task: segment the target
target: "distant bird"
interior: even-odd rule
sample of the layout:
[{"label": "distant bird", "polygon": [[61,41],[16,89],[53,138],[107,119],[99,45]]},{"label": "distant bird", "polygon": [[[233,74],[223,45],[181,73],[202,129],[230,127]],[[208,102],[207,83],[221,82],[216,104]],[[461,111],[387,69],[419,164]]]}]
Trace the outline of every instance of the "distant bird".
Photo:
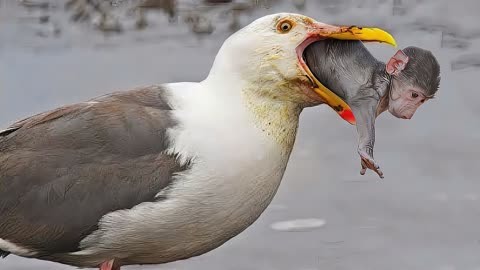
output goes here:
[{"label": "distant bird", "polygon": [[20,256],[52,261],[80,267],[99,267],[103,270],[113,270],[125,265],[166,263],[199,255],[216,248],[244,230],[258,218],[274,197],[283,176],[294,142],[302,108],[327,103],[348,121],[352,121],[350,108],[332,92],[317,85],[303,58],[303,50],[314,41],[326,38],[395,42],[389,34],[377,28],[340,27],[324,24],[302,15],[281,13],[260,18],[228,38],[222,46],[206,79],[198,83],[173,83],[113,93],[84,102],[59,108],[33,116],[18,122],[0,132],[0,256],[12,253]]}]

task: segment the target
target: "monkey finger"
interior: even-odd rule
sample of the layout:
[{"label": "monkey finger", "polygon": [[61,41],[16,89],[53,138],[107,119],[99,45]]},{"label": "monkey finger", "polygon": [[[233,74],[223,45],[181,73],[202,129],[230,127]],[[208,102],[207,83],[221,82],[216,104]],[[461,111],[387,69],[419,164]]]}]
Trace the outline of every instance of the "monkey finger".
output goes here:
[{"label": "monkey finger", "polygon": [[380,168],[378,168],[374,170],[379,176],[382,180],[384,177],[384,175]]},{"label": "monkey finger", "polygon": [[368,167],[373,171],[377,173],[381,179],[382,177],[383,179],[383,172],[381,170],[379,165],[374,161],[370,164],[372,166]]},{"label": "monkey finger", "polygon": [[361,159],[361,167],[360,174],[363,175],[366,173],[367,168],[365,162],[364,163],[363,159]]},{"label": "monkey finger", "polygon": [[362,166],[367,168],[373,170],[375,169],[375,165],[373,160],[370,159],[365,157],[361,157],[362,162]]},{"label": "monkey finger", "polygon": [[379,176],[379,177],[383,179],[384,178],[382,170],[381,170],[379,165],[374,161],[373,160],[372,167],[373,167],[372,170],[376,172]]},{"label": "monkey finger", "polygon": [[362,169],[360,173],[363,175],[365,174],[367,168],[375,172],[379,175],[379,177],[383,179],[384,177],[379,165],[372,159],[367,157],[361,156]]}]

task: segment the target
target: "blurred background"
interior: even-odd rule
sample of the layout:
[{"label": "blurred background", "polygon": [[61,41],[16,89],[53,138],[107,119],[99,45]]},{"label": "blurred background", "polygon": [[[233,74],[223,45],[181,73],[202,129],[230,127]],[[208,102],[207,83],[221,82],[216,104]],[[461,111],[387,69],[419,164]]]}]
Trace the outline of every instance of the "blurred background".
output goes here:
[{"label": "blurred background", "polygon": [[[305,14],[325,23],[366,25],[382,27],[394,34],[401,48],[412,45],[431,50],[441,63],[441,86],[436,98],[420,108],[412,120],[400,120],[388,115],[381,115],[377,121],[376,159],[383,168],[385,179],[381,181],[372,172],[359,176],[360,162],[356,152],[356,133],[354,128],[343,121],[330,109],[322,106],[305,110],[302,116],[297,142],[283,182],[272,204],[255,224],[220,248],[197,258],[160,266],[133,266],[125,269],[292,270],[480,270],[480,178],[477,172],[480,166],[480,92],[478,88],[480,76],[480,3],[476,0],[243,0],[64,0],[0,0],[0,127],[6,127],[15,120],[62,105],[81,101],[117,90],[125,90],[137,86],[179,81],[199,81],[205,77],[222,42],[232,33],[259,17],[276,12],[292,12]],[[0,261],[0,270],[62,270],[75,269],[63,265],[19,258],[12,255]],[[384,61],[395,52],[395,48],[379,44],[367,44],[372,53]]]}]

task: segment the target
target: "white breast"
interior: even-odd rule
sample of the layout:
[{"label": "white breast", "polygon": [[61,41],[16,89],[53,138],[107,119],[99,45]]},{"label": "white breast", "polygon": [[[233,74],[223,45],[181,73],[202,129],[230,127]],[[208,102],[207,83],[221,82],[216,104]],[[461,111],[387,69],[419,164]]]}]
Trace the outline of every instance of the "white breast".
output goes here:
[{"label": "white breast", "polygon": [[[174,114],[181,124],[169,133],[172,142],[171,153],[179,153],[186,158],[193,158],[194,164],[189,172],[179,176],[177,184],[165,192],[168,197],[174,197],[184,201],[184,207],[196,207],[195,219],[187,222],[196,222],[205,224],[205,233],[227,236],[238,233],[252,223],[267,207],[274,195],[279,185],[287,164],[290,150],[279,144],[260,129],[251,113],[246,107],[239,91],[207,91],[201,87],[186,87],[184,83],[180,87],[172,86],[175,97],[173,106],[177,108]],[[177,88],[190,89],[181,95]]]},{"label": "white breast", "polygon": [[231,91],[217,92],[209,91],[201,84],[182,83],[169,85],[174,115],[179,124],[168,133],[171,147],[169,151],[179,154],[182,162],[192,159],[192,167],[187,171],[176,176],[174,183],[158,195],[168,199],[157,202],[140,204],[132,209],[113,212],[103,217],[99,230],[82,241],[83,250],[75,254],[79,256],[112,253],[118,258],[123,256],[130,263],[162,263],[204,253],[220,245],[246,228],[255,221],[271,201],[279,185],[287,164],[291,148],[277,143],[258,127],[239,96],[234,96]]}]

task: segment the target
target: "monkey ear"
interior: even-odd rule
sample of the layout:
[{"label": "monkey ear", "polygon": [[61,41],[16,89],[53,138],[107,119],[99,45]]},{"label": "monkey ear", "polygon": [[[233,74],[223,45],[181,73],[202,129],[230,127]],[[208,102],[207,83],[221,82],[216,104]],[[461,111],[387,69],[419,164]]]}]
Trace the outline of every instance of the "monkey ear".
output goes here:
[{"label": "monkey ear", "polygon": [[409,60],[409,58],[402,50],[398,50],[396,54],[393,56],[391,58],[386,65],[386,70],[388,74],[396,76],[396,75],[400,74],[401,71],[404,70]]}]

